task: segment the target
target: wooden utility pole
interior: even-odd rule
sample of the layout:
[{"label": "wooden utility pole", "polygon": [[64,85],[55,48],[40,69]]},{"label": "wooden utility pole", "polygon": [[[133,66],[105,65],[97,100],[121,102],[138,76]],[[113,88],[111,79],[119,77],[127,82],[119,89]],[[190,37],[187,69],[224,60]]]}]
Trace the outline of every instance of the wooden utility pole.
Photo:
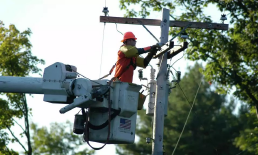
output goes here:
[{"label": "wooden utility pole", "polygon": [[[145,25],[156,26],[161,26],[161,20],[156,19],[152,19],[134,18],[128,18],[118,17],[104,16],[100,16],[100,22],[113,23],[126,24],[141,25],[141,23]],[[191,25],[187,28],[205,29],[226,30],[228,30],[228,24],[214,23],[207,23],[197,22],[179,21],[169,21],[169,27],[185,27],[190,24]]]},{"label": "wooden utility pole", "polygon": [[[129,24],[140,25],[144,25],[161,26],[161,31],[160,44],[164,44],[168,41],[168,37],[169,27],[184,27],[202,29],[228,30],[228,24],[212,23],[191,22],[183,21],[169,21],[169,9],[162,9],[162,20],[154,19],[131,18],[116,17],[104,16],[100,16],[100,22],[111,23]],[[159,61],[160,67],[157,76],[156,98],[156,102],[154,108],[153,136],[152,151],[152,155],[163,155],[163,140],[164,120],[164,114],[165,98],[169,97],[165,95],[167,90],[165,89],[167,80],[166,78],[167,68],[167,55],[165,52],[164,54],[160,53],[158,59],[159,57]]]},{"label": "wooden utility pole", "polygon": [[[163,139],[164,119],[164,109],[166,98],[169,96],[165,96],[167,89],[166,90],[167,79],[167,75],[166,77],[167,71],[167,54],[162,54],[164,55],[159,56],[159,61],[160,67],[157,76],[156,96],[156,100],[154,108],[154,112],[153,133],[152,154],[153,155],[163,155]],[[168,40],[169,26],[169,10],[167,9],[163,9],[162,11],[161,28],[161,33],[160,42],[161,44],[165,44]]]}]

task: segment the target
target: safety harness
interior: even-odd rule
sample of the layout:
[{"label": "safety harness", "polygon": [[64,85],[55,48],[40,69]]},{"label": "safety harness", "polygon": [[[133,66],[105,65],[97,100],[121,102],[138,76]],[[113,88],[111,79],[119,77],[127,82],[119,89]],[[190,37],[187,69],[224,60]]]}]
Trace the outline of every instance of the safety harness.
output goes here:
[{"label": "safety harness", "polygon": [[[135,71],[136,67],[136,61],[134,64],[133,59],[132,57],[130,60],[130,62],[118,76],[114,78],[116,78],[119,79],[123,73],[127,70],[128,70],[131,65],[132,65]],[[116,65],[116,62],[112,67],[108,74],[98,79],[99,80],[100,80],[107,77],[112,74],[113,71]]]}]

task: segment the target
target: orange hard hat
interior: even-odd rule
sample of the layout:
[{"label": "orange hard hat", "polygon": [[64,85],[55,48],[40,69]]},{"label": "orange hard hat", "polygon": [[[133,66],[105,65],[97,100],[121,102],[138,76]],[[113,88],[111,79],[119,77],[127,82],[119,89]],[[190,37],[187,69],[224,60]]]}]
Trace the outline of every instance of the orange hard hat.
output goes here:
[{"label": "orange hard hat", "polygon": [[131,32],[126,32],[124,35],[123,40],[120,41],[123,42],[128,39],[136,39],[134,40],[138,39],[134,37],[136,36]]}]

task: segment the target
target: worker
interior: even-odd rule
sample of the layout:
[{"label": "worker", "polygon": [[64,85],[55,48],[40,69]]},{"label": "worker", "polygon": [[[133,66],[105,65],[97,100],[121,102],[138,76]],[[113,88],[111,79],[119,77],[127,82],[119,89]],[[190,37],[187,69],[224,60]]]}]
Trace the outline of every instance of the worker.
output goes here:
[{"label": "worker", "polygon": [[[153,57],[156,54],[158,45],[149,46],[144,48],[137,48],[135,47],[137,38],[135,36],[132,32],[126,32],[123,37],[123,41],[122,39],[123,44],[118,52],[118,58],[116,63],[115,78],[119,79],[121,82],[125,82],[132,83],[134,69],[138,66],[144,68],[146,68]],[[144,58],[138,56],[144,53],[148,53],[148,55]]]}]

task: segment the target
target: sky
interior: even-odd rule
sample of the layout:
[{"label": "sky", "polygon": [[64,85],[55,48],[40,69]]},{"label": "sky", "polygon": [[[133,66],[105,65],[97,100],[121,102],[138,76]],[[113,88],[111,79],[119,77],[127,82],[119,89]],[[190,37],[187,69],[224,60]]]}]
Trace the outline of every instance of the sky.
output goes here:
[{"label": "sky", "polygon": [[[102,76],[107,74],[116,61],[118,49],[121,45],[122,35],[117,31],[115,23],[107,23],[104,30],[104,23],[100,22],[99,17],[104,15],[102,12],[105,2],[109,10],[109,16],[123,17],[125,11],[119,10],[119,0],[55,0],[0,0],[0,19],[4,22],[6,27],[11,24],[14,24],[18,30],[23,31],[30,28],[32,32],[30,39],[32,46],[32,54],[46,61],[45,65],[39,65],[43,72],[44,68],[56,62],[60,62],[76,66],[79,73],[93,80],[95,80]],[[43,101],[43,95],[35,95],[31,96],[27,95],[28,106],[32,109],[32,114],[31,121],[39,125],[39,127],[46,126],[48,127],[50,123],[57,122],[61,123],[67,120],[73,122],[74,116],[79,110],[75,109],[61,115],[59,111],[64,105],[48,103]],[[120,32],[124,33],[131,30],[137,38],[137,47],[144,47],[156,44],[156,40],[140,25],[135,25],[117,24],[117,28]],[[186,67],[195,63],[183,58],[173,66],[184,74],[186,71]],[[96,155],[115,154],[115,146],[110,144],[101,150],[96,151]],[[158,39],[160,36],[160,26],[146,26]],[[219,22],[221,13],[214,14],[214,6],[210,6],[207,13],[214,17],[215,22]],[[137,84],[147,84],[147,81],[139,81],[136,68],[133,81]],[[161,19],[161,12],[156,13],[151,13],[150,19]],[[144,77],[149,78],[149,74],[150,66],[144,70]],[[17,150],[23,150],[19,145],[9,145]],[[157,74],[156,64],[158,60],[152,60],[150,64],[155,67]],[[172,63],[184,54],[180,53],[177,57],[173,58]],[[30,77],[41,77],[37,74],[31,74]],[[98,144],[92,143],[95,147],[102,146]],[[19,132],[19,128],[14,128]],[[108,79],[112,77],[111,75]]]}]

